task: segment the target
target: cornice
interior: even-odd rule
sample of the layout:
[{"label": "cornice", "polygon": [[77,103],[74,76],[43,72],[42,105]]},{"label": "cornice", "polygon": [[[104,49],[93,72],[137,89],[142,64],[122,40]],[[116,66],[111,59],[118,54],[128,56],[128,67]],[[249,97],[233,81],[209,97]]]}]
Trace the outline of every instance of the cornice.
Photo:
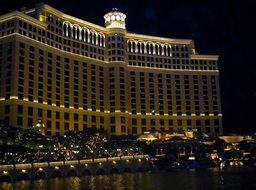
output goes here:
[{"label": "cornice", "polygon": [[38,26],[39,27],[43,28],[44,30],[47,26],[47,24],[42,22],[41,22],[33,17],[30,16],[23,13],[19,11],[14,11],[9,13],[8,13],[0,16],[0,22],[4,22],[11,19],[16,18],[27,21],[28,22]]}]

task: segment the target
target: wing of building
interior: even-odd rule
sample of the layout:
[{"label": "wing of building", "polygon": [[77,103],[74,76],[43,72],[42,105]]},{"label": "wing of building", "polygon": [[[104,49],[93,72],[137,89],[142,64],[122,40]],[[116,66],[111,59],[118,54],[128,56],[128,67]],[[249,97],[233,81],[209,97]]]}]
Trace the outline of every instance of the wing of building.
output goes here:
[{"label": "wing of building", "polygon": [[173,131],[194,129],[213,135],[222,133],[222,119],[219,86],[218,55],[201,55],[196,53],[193,40],[189,39],[177,39],[158,37],[131,33],[126,30],[125,20],[126,15],[115,9],[105,15],[105,28],[63,13],[46,4],[36,4],[34,9],[13,12],[0,16],[0,120],[9,126],[26,128],[37,125],[39,120],[46,126],[48,135],[61,135],[70,130],[77,131],[92,127],[106,130],[112,135],[140,134],[146,130],[166,130]]}]

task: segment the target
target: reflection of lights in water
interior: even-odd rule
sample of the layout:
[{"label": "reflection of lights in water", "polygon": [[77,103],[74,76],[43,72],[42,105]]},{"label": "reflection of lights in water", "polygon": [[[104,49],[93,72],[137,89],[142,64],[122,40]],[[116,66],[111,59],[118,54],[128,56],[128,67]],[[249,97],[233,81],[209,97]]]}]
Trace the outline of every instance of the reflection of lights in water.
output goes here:
[{"label": "reflection of lights in water", "polygon": [[224,175],[223,177],[222,173],[220,173],[219,183],[221,186],[221,188],[224,188]]}]

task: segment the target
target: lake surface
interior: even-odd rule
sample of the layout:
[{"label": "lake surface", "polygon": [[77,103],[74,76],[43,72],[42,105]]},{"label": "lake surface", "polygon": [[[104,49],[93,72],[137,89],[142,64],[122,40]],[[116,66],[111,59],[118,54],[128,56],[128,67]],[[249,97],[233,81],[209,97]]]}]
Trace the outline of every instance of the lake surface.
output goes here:
[{"label": "lake surface", "polygon": [[251,190],[256,189],[256,168],[227,168],[223,170],[214,169],[196,170],[187,170],[170,172],[158,171],[151,173],[144,172],[142,173],[131,173],[97,176],[75,177],[38,180],[30,181],[21,181],[14,183],[0,183],[0,190],[110,190],[168,190],[172,189],[179,190],[195,190],[230,189],[247,189]]}]

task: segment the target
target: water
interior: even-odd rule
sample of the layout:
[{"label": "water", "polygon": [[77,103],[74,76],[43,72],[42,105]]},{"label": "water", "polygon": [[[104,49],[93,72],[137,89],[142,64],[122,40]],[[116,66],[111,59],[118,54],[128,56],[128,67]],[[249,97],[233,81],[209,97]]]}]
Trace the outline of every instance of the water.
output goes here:
[{"label": "water", "polygon": [[256,169],[248,168],[230,168],[220,171],[218,169],[202,170],[198,170],[167,172],[162,171],[151,173],[136,173],[109,175],[100,176],[78,177],[63,178],[27,181],[22,181],[14,183],[0,183],[0,190],[168,190],[172,189],[179,190],[196,190],[233,189],[247,189],[252,190],[256,189]]}]

